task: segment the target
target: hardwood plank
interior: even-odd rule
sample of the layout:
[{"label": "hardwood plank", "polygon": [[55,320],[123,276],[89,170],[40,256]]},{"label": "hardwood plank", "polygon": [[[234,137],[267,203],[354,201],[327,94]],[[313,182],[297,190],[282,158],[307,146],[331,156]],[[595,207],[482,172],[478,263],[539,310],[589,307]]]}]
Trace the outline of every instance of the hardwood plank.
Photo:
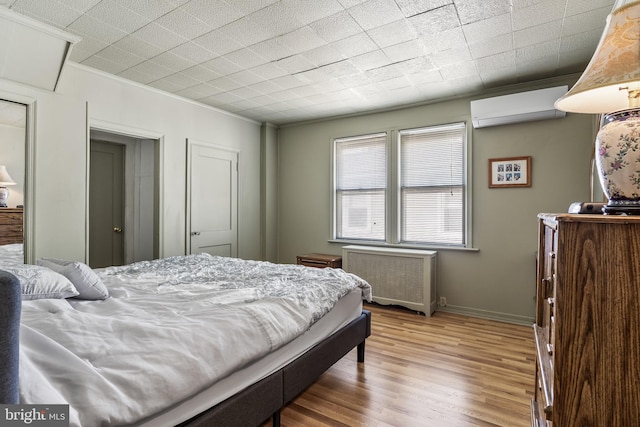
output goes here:
[{"label": "hardwood plank", "polygon": [[397,426],[403,425],[430,426],[498,426],[519,427],[530,426],[530,402],[534,395],[535,355],[532,329],[528,327],[440,312],[429,318],[404,309],[367,304],[372,313],[372,335],[367,341],[365,364],[357,364],[355,349],[333,366],[281,412],[282,427],[303,426]]}]

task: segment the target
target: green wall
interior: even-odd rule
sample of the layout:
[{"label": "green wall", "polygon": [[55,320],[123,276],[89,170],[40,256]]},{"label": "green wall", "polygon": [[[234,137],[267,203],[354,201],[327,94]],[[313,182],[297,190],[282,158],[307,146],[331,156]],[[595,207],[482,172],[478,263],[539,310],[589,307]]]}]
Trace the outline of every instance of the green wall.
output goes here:
[{"label": "green wall", "polygon": [[[594,137],[594,116],[568,114],[565,118],[471,130],[470,171],[472,178],[472,245],[476,250],[438,250],[438,297],[446,296],[447,306],[438,309],[529,324],[534,319],[535,271],[537,236],[537,212],[565,212],[571,202],[590,200],[590,161]],[[463,121],[471,128],[469,100],[566,84],[572,86],[573,80],[566,78],[518,86],[473,97],[391,111],[281,127],[278,136],[278,262],[295,263],[297,254],[312,252],[341,254],[341,244],[330,243],[330,181],[331,144],[332,138],[391,129],[400,129]],[[512,156],[532,156],[532,187],[488,189],[488,159]]]}]

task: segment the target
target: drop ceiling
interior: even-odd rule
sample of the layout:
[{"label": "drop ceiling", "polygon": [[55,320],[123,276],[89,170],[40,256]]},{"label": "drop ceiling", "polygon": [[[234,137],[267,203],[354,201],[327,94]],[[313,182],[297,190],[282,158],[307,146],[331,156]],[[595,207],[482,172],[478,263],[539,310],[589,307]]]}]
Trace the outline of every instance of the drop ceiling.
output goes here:
[{"label": "drop ceiling", "polygon": [[71,61],[261,122],[283,124],[399,107],[479,93],[492,88],[579,72],[584,69],[597,45],[614,0],[122,0],[0,0],[0,5],[83,38],[72,48]]}]

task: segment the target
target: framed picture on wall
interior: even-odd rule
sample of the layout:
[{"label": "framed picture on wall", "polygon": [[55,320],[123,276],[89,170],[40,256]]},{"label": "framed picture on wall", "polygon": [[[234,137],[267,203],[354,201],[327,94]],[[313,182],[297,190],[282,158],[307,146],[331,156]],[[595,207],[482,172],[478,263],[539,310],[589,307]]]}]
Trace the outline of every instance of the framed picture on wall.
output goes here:
[{"label": "framed picture on wall", "polygon": [[531,187],[531,156],[525,156],[519,157],[499,158],[489,159],[489,188],[518,187]]}]

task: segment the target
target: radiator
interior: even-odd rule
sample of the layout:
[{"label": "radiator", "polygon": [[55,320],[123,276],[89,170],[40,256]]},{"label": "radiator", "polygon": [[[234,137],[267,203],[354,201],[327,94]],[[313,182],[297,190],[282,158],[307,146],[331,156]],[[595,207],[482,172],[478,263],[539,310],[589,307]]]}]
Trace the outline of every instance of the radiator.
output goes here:
[{"label": "radiator", "polygon": [[424,313],[429,316],[436,310],[436,251],[370,247],[349,245],[342,248],[343,254],[343,270],[355,274],[368,281],[372,288],[373,300],[378,303],[388,305],[398,305]]}]

